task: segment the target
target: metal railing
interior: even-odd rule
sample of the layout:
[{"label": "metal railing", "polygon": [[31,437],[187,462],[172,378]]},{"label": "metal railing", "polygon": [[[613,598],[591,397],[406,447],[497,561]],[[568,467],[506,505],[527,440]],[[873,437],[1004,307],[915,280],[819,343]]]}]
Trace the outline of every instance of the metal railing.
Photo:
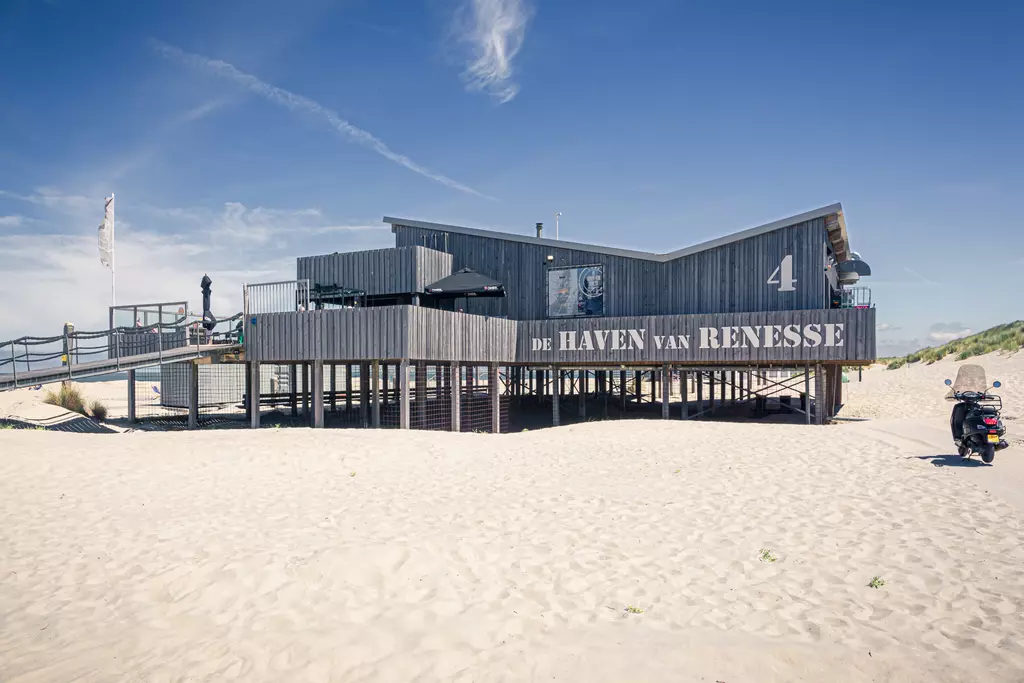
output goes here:
[{"label": "metal railing", "polygon": [[[74,379],[76,371],[97,374],[97,367],[106,372],[118,372],[123,362],[147,354],[155,354],[157,363],[163,362],[164,352],[191,346],[223,344],[236,344],[240,335],[242,313],[220,321],[213,330],[208,331],[201,327],[201,320],[194,316],[184,315],[165,322],[150,323],[147,327],[121,326],[99,331],[77,331],[69,323],[62,334],[49,337],[26,336],[0,343],[0,383],[15,388],[37,384],[34,378],[45,375],[48,381],[59,379]],[[157,304],[159,319],[164,316],[161,306]]]},{"label": "metal railing", "polygon": [[243,285],[243,315],[247,318],[251,315],[282,312],[304,311],[309,310],[310,300],[310,287],[308,279],[249,284]]}]

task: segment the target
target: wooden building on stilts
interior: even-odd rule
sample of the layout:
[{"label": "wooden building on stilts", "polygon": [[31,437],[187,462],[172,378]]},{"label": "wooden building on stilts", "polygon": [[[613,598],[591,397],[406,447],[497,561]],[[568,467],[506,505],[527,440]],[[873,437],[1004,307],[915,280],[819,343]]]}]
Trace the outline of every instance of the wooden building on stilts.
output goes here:
[{"label": "wooden building on stilts", "polygon": [[[243,328],[247,407],[251,426],[259,427],[262,413],[281,408],[306,417],[312,426],[391,427],[495,432],[585,419],[650,414],[673,420],[786,412],[818,425],[832,418],[841,404],[843,368],[875,361],[875,314],[868,289],[858,283],[871,269],[850,247],[842,206],[835,204],[667,254],[659,254],[547,239],[538,223],[535,234],[521,235],[387,217],[395,238],[395,248],[299,257],[295,281],[246,286]],[[267,367],[280,379],[268,398]]]}]

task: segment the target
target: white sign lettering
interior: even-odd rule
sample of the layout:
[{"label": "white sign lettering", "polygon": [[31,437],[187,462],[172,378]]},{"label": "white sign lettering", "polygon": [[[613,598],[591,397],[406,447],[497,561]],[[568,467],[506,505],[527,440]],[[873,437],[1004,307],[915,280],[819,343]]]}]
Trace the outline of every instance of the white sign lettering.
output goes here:
[{"label": "white sign lettering", "polygon": [[[844,323],[812,323],[805,325],[774,325],[699,327],[697,337],[700,349],[792,348],[844,347]],[[583,331],[569,330],[559,331],[555,350],[565,352],[625,351],[643,351],[647,343],[646,329],[604,329]],[[655,350],[690,350],[691,335],[685,334],[669,335],[652,335]],[[531,351],[551,351],[554,339],[546,337],[530,339]]]}]

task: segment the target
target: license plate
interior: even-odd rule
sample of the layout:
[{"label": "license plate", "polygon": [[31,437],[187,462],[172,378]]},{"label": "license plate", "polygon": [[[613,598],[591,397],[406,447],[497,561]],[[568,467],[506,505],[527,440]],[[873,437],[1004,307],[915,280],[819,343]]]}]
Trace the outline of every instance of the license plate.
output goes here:
[{"label": "license plate", "polygon": [[991,443],[998,443],[999,439],[998,435],[993,434],[989,434],[988,436],[987,434],[988,442]]}]

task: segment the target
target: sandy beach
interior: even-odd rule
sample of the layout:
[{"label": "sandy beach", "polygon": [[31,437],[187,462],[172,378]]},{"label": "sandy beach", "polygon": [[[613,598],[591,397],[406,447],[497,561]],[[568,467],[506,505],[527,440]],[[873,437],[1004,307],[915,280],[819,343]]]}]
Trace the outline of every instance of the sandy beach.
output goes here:
[{"label": "sandy beach", "polygon": [[[942,382],[956,367],[946,360],[933,366],[852,374],[843,415],[877,418],[871,421],[829,426],[643,420],[604,422],[506,435],[347,430],[278,429],[100,435],[0,430],[0,679],[8,683],[38,681],[747,681],[1017,681],[1024,666],[1024,506],[988,483],[1019,474],[1019,444],[999,454],[993,468],[937,466],[951,452]],[[1019,416],[1024,356],[980,360],[1005,386],[1006,415]]]}]

